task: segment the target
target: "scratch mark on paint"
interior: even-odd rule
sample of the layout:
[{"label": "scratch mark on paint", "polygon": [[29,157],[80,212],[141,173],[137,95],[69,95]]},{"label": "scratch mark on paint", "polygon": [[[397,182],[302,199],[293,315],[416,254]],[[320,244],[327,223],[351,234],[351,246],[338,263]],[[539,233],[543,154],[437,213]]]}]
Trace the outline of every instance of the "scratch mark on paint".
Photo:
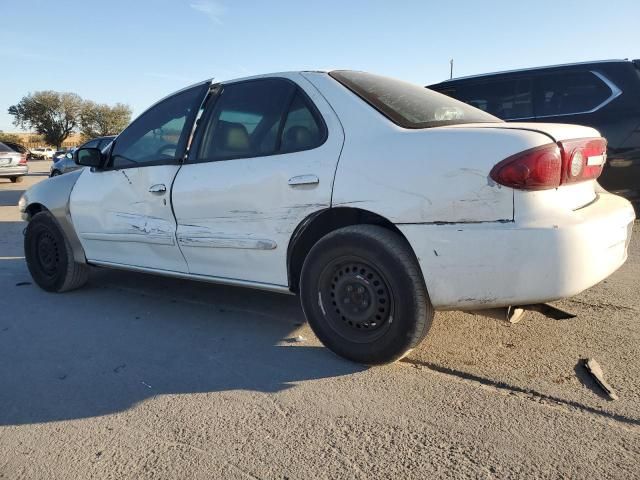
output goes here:
[{"label": "scratch mark on paint", "polygon": [[124,170],[120,170],[120,171],[124,176],[127,180],[130,185],[132,185],[132,183],[130,179]]}]

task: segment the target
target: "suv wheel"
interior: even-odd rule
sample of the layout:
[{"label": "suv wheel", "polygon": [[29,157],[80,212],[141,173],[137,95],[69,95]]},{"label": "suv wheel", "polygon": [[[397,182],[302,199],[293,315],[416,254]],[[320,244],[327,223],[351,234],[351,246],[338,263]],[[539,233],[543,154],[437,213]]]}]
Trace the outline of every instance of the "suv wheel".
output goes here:
[{"label": "suv wheel", "polygon": [[370,225],[356,225],[339,229],[323,237],[309,252],[302,269],[300,288],[302,306],[310,325],[323,344],[339,355],[356,362],[367,364],[382,364],[399,360],[421,342],[430,327],[434,313],[417,260],[406,241],[397,234],[382,227]]}]

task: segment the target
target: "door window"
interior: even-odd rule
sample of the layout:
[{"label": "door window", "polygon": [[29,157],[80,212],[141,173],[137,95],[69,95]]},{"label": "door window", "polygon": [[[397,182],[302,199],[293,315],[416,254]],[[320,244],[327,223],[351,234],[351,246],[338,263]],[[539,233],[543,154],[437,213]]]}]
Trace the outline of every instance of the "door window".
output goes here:
[{"label": "door window", "polygon": [[123,168],[172,163],[183,157],[192,125],[203,98],[208,88],[208,84],[202,84],[176,94],[162,101],[147,111],[137,119],[118,136],[111,153],[110,163],[112,168]]},{"label": "door window", "polygon": [[202,162],[263,156],[309,149],[318,146],[324,139],[324,126],[318,114],[295,84],[287,80],[271,78],[226,85],[207,119],[195,162]]},{"label": "door window", "polygon": [[452,91],[443,92],[455,98],[498,117],[506,120],[533,117],[531,79],[521,78],[509,80],[492,81],[473,84],[464,84],[456,86]]},{"label": "door window", "polygon": [[82,145],[82,148],[97,148],[99,140],[98,139],[94,139]]},{"label": "door window", "polygon": [[567,115],[588,112],[604,102],[612,93],[611,89],[599,78],[591,72],[565,72],[556,74],[539,76],[536,80],[536,116]]}]

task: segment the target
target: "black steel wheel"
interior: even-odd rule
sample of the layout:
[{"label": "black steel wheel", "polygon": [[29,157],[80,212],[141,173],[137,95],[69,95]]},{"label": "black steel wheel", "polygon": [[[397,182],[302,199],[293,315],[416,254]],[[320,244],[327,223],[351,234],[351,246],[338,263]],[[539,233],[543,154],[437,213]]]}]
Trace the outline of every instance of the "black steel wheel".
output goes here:
[{"label": "black steel wheel", "polygon": [[77,288],[85,284],[88,278],[89,267],[83,263],[77,263],[74,259],[70,245],[62,230],[53,216],[47,210],[36,214],[30,221],[25,231],[24,246],[26,263],[33,279],[42,289],[53,292],[61,292]]},{"label": "black steel wheel", "polygon": [[433,318],[433,311],[417,260],[406,240],[396,233],[382,227],[371,225],[357,225],[339,229],[325,236],[314,245],[304,262],[300,284],[301,303],[310,325],[323,344],[340,356],[363,364],[379,364],[392,362],[400,359],[419,343],[426,334]]}]

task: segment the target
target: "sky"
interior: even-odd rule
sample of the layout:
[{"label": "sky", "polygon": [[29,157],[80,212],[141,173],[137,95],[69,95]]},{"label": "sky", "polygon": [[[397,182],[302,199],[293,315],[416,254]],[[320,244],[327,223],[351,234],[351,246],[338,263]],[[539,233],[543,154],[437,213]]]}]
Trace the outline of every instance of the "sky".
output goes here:
[{"label": "sky", "polygon": [[484,1],[460,0],[447,2],[423,0],[327,0],[323,1],[285,0],[0,0],[0,131],[18,131],[6,109],[29,93],[41,90],[69,91],[96,102],[112,104],[119,102],[130,105],[135,116],[167,94],[208,77],[225,80],[256,74],[289,70],[347,68],[373,72],[424,85],[447,79],[449,75],[449,60],[454,58],[454,77],[517,68],[613,58],[640,58],[640,0],[613,0],[609,2],[588,0]]}]

